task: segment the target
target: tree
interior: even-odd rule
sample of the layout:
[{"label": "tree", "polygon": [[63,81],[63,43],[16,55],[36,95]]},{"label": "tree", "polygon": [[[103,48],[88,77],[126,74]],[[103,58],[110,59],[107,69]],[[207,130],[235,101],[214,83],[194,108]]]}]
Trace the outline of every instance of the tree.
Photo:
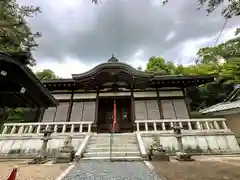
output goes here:
[{"label": "tree", "polygon": [[[239,16],[240,14],[240,1],[238,0],[205,0],[198,0],[199,7],[196,9],[200,9],[202,7],[206,7],[206,11],[208,14],[211,13],[217,9],[222,4],[227,2],[227,6],[223,8],[222,13],[222,14],[226,19],[231,18],[234,16]],[[170,1],[171,0],[164,0],[163,2],[163,6],[164,5]]]},{"label": "tree", "polygon": [[57,78],[57,77],[53,71],[49,69],[43,69],[45,70],[36,72],[36,74],[37,78],[41,81],[46,80],[52,80]]},{"label": "tree", "polygon": [[233,85],[228,83],[223,84],[219,79],[223,79],[223,75],[228,74],[223,71],[230,71],[230,67],[227,67],[225,64],[220,66],[216,64],[212,63],[200,63],[188,66],[178,65],[174,65],[173,63],[167,62],[162,58],[156,57],[151,57],[147,64],[147,71],[153,73],[164,72],[164,75],[178,75],[180,74],[188,76],[195,75],[213,75],[217,76],[218,81],[217,81],[196,87],[191,87],[187,88],[187,95],[191,98],[191,102],[190,106],[192,111],[198,111],[198,110],[215,104],[223,101],[226,96],[233,90]]},{"label": "tree", "polygon": [[174,64],[172,62],[168,62],[163,59],[164,58],[158,57],[153,56],[153,57],[150,58],[147,64],[147,68],[146,71],[149,72],[159,74],[175,74],[175,68],[176,68]]},{"label": "tree", "polygon": [[218,66],[218,72],[220,76],[219,80],[220,80],[225,83],[238,84],[240,83],[240,38],[237,38],[230,40],[215,47],[206,47],[199,50],[198,55],[201,59],[198,63],[205,64],[211,64],[217,66]]},{"label": "tree", "polygon": [[0,51],[7,52],[28,52],[29,54],[29,64],[31,65],[35,65],[35,61],[32,57],[31,52],[33,50],[38,46],[35,39],[40,37],[40,33],[39,32],[33,33],[31,29],[29,27],[26,18],[32,17],[38,13],[40,13],[40,8],[38,7],[22,5],[18,5],[15,0],[0,0]]},{"label": "tree", "polygon": [[142,71],[142,67],[140,66],[138,66],[137,69],[138,71]]},{"label": "tree", "polygon": [[240,37],[237,37],[221,44],[215,47],[206,47],[199,50],[197,54],[197,55],[202,58],[201,63],[218,63],[219,60],[223,59],[228,60],[233,57],[238,58],[240,58]]}]

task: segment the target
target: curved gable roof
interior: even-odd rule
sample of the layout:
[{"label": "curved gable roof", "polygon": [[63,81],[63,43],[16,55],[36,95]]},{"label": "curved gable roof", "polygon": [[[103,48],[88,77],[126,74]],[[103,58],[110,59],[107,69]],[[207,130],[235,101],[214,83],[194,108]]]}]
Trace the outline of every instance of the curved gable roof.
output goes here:
[{"label": "curved gable roof", "polygon": [[123,71],[127,73],[132,76],[136,77],[149,78],[153,78],[154,76],[153,74],[137,70],[129,65],[128,64],[116,61],[110,61],[111,59],[106,63],[103,63],[84,73],[78,74],[72,74],[73,79],[80,79],[85,78],[90,76],[94,76],[97,73],[105,70],[115,72],[113,71],[118,72]]}]

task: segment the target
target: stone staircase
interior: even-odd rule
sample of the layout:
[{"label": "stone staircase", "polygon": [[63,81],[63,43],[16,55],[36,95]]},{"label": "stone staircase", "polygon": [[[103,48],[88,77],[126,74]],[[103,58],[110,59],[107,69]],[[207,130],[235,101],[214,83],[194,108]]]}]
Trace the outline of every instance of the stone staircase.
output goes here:
[{"label": "stone staircase", "polygon": [[[89,140],[83,154],[83,159],[99,159],[110,160],[110,156],[112,160],[132,161],[136,160],[137,161],[141,161],[142,159],[140,155],[140,150],[139,150],[137,138],[135,133],[124,133],[120,134],[112,134],[112,148],[110,148],[110,142],[111,134],[93,134]],[[110,149],[112,150],[110,153]]]}]

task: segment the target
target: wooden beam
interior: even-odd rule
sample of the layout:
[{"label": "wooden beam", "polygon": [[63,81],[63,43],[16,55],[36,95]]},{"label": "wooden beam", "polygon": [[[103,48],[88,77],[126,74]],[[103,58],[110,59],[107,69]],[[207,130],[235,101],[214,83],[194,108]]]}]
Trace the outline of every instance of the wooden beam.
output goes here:
[{"label": "wooden beam", "polygon": [[73,100],[74,92],[72,91],[69,103],[69,109],[68,107],[67,117],[66,121],[69,122],[71,117],[72,108],[73,104]]},{"label": "wooden beam", "polygon": [[131,116],[133,123],[134,123],[136,119],[135,110],[135,104],[133,91],[131,88],[131,114],[132,118]]},{"label": "wooden beam", "polygon": [[189,102],[189,100],[186,93],[186,89],[183,88],[182,90],[184,97],[184,101],[186,105],[189,118],[191,118],[191,108]]},{"label": "wooden beam", "polygon": [[94,125],[98,126],[97,125],[98,121],[98,112],[99,108],[98,110],[99,106],[99,90],[98,88],[97,93],[95,105],[95,114]]},{"label": "wooden beam", "polygon": [[157,88],[156,89],[157,94],[158,108],[159,106],[160,119],[164,119],[163,111],[162,106],[162,104],[160,98],[159,92]]}]

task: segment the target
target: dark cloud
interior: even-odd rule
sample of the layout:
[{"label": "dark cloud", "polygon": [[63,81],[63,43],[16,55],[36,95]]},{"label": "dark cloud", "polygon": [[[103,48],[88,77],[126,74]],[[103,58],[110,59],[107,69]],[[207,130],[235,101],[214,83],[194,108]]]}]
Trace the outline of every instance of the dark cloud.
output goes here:
[{"label": "dark cloud", "polygon": [[[175,60],[181,50],[180,46],[187,40],[201,38],[215,34],[219,31],[222,26],[223,22],[220,12],[216,12],[210,16],[206,16],[205,11],[196,11],[197,1],[183,0],[173,1],[165,6],[157,5],[150,0],[102,0],[104,3],[97,5],[91,4],[91,0],[85,0],[78,5],[66,7],[60,3],[45,0],[35,0],[34,4],[39,4],[42,8],[43,13],[30,21],[30,25],[36,30],[41,32],[43,36],[39,41],[40,46],[35,53],[39,62],[42,59],[52,59],[59,62],[68,56],[78,58],[84,63],[94,63],[97,61],[104,61],[114,53],[120,60],[127,61],[138,50],[142,49],[146,58],[154,55],[159,56],[163,56],[167,59],[171,60]],[[229,27],[237,24],[237,20],[232,20],[228,24]],[[23,2],[33,3],[31,0],[19,0]],[[171,39],[167,41],[167,37],[171,34],[174,35]],[[49,3],[55,3],[55,5],[49,5]]]}]

